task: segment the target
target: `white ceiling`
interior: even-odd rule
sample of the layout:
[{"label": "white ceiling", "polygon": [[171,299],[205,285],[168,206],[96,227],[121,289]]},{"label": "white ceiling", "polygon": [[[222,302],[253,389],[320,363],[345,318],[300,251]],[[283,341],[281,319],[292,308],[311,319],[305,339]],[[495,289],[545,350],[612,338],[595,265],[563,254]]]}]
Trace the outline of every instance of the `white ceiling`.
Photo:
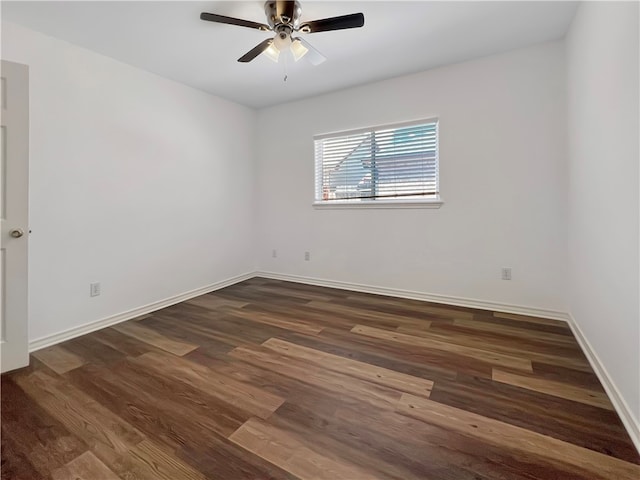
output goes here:
[{"label": "white ceiling", "polygon": [[204,11],[266,23],[262,1],[159,2],[89,1],[1,2],[2,18],[65,40],[160,75],[251,107],[263,107],[348,87],[505,51],[563,37],[575,13],[577,3],[560,1],[484,2],[373,1],[365,2],[302,1],[302,20],[311,20],[358,12],[365,13],[365,26],[359,29],[308,34],[305,38],[329,59],[315,68],[303,59],[297,63],[288,62],[288,80],[284,82],[284,65],[274,63],[262,55],[249,64],[237,63],[237,58],[269,36],[271,32],[200,21],[199,14]]}]

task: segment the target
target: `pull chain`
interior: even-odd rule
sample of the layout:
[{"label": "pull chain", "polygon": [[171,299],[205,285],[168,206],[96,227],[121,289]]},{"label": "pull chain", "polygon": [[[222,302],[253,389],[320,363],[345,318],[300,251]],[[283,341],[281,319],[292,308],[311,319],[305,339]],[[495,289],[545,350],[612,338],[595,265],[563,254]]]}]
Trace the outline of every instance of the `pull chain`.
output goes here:
[{"label": "pull chain", "polygon": [[[287,70],[287,55],[283,54],[282,56],[283,60],[283,63],[284,77],[283,81],[286,82],[288,77]],[[285,53],[284,51],[283,53]]]}]

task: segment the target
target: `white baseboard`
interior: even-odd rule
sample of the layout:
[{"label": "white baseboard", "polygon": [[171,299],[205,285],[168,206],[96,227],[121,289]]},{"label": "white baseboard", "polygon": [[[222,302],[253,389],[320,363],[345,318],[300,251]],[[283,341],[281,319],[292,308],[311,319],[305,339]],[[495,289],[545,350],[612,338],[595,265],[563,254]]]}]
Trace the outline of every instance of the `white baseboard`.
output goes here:
[{"label": "white baseboard", "polygon": [[638,452],[640,452],[640,423],[626,402],[610,376],[607,370],[573,316],[569,312],[568,317],[568,322],[571,329],[581,348],[601,383],[631,438]]},{"label": "white baseboard", "polygon": [[568,315],[564,312],[502,303],[468,298],[426,293],[413,291],[345,282],[293,275],[262,271],[257,271],[255,276],[273,279],[353,291],[383,295],[457,306],[537,317],[568,322]]},{"label": "white baseboard", "polygon": [[156,302],[79,326],[50,335],[33,340],[29,342],[29,351],[33,352],[109,326],[117,324],[190,299],[246,280],[255,277],[254,271],[237,276],[187,292]]}]

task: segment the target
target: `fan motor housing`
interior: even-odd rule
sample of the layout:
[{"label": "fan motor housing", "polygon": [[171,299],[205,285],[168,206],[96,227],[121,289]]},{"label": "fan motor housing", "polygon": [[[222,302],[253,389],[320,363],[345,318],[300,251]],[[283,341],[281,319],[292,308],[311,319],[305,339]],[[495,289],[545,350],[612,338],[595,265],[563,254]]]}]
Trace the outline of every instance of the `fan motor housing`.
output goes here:
[{"label": "fan motor housing", "polygon": [[278,31],[277,26],[284,25],[290,26],[294,30],[298,29],[302,12],[301,5],[297,0],[293,1],[276,1],[270,0],[265,2],[265,6],[264,7],[268,25],[274,30]]}]

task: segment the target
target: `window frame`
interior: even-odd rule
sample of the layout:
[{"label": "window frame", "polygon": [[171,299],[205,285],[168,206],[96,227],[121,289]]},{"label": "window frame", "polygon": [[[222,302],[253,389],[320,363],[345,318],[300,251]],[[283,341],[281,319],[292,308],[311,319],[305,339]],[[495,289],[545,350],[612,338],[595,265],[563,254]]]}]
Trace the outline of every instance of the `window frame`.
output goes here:
[{"label": "window frame", "polygon": [[[320,134],[313,136],[314,154],[314,166],[313,207],[319,209],[348,209],[377,208],[382,209],[405,208],[440,208],[443,203],[440,192],[440,180],[439,176],[440,168],[439,162],[440,138],[439,133],[440,123],[440,117],[431,117],[423,119],[372,126]],[[318,184],[317,172],[322,172],[322,167],[318,165],[318,159],[316,155],[316,142],[321,140],[365,133],[381,130],[400,129],[425,124],[436,123],[436,190],[439,192],[432,196],[424,197],[385,199],[355,199],[333,200],[316,200]]]}]

